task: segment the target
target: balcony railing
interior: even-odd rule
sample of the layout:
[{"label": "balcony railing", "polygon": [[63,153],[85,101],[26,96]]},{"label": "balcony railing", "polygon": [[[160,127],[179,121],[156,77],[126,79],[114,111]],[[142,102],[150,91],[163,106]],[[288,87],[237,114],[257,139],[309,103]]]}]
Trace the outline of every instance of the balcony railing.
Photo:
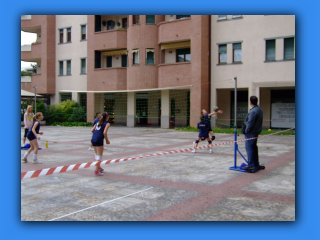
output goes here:
[{"label": "balcony railing", "polygon": [[158,79],[158,88],[169,87],[182,86],[191,84],[191,62],[180,62],[178,63],[164,64],[160,64],[158,67],[158,72],[159,76]]},{"label": "balcony railing", "polygon": [[31,20],[32,16],[31,18],[32,15],[21,15],[21,20]]},{"label": "balcony railing", "polygon": [[190,32],[191,26],[191,18],[185,18],[183,19],[176,20],[165,22],[161,22],[159,25],[159,43],[170,42],[174,42],[179,41],[186,40],[191,38],[191,30]]},{"label": "balcony railing", "polygon": [[127,47],[127,31],[126,29],[124,30],[112,30],[97,32],[95,32],[93,42],[94,50],[107,49],[119,49],[123,48],[126,49]]},{"label": "balcony railing", "polygon": [[28,59],[37,59],[41,58],[41,42],[37,43],[35,43],[31,45],[27,45],[21,46],[21,60]]},{"label": "balcony railing", "polygon": [[88,81],[88,88],[90,88],[90,90],[99,91],[101,91],[126,90],[127,86],[127,68],[123,67],[116,67],[112,68],[99,68],[95,69],[93,74],[92,81]]}]

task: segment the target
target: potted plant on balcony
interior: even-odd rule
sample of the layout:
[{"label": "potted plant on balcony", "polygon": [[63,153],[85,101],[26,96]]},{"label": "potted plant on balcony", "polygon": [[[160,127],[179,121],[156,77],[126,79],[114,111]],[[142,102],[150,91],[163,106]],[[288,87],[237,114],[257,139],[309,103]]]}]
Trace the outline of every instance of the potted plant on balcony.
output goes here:
[{"label": "potted plant on balcony", "polygon": [[103,27],[104,25],[105,27],[107,23],[104,19],[102,22]]}]

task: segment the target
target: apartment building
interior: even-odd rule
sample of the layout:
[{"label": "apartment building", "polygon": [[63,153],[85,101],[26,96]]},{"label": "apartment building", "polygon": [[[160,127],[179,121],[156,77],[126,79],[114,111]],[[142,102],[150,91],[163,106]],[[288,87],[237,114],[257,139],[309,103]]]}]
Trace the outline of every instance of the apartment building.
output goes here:
[{"label": "apartment building", "polygon": [[132,127],[137,126],[155,126],[163,128],[178,126],[196,126],[203,108],[208,110],[217,105],[224,111],[212,125],[229,127],[234,125],[234,77],[237,77],[238,97],[238,126],[242,123],[249,109],[249,96],[256,95],[259,99],[259,104],[264,112],[264,128],[285,128],[294,126],[295,122],[295,16],[285,15],[161,15],[53,15],[49,16],[29,15],[21,15],[21,31],[37,33],[37,41],[30,46],[21,46],[21,61],[37,62],[37,74],[21,77],[21,89],[32,92],[37,86],[37,93],[46,96],[49,103],[54,104],[70,98],[86,108],[88,122],[92,121],[96,111],[107,111],[113,123]]},{"label": "apartment building", "polygon": [[[108,111],[111,119],[115,124],[121,124],[129,126],[158,126],[164,128],[179,126],[197,125],[200,109],[209,106],[209,31],[210,17],[198,15],[101,15],[75,16],[45,16],[23,15],[21,19],[21,31],[36,32],[42,35],[42,43],[46,49],[41,56],[28,57],[35,55],[34,43],[29,51],[22,51],[21,60],[35,62],[43,67],[46,63],[46,72],[50,68],[50,80],[46,73],[39,81],[35,81],[33,74],[31,81],[21,83],[21,89],[31,90],[33,86],[37,85],[38,93],[48,95],[53,103],[57,103],[66,99],[72,99],[87,107],[87,121],[92,121],[96,111]],[[43,19],[52,21],[52,25],[50,29],[50,42],[48,33],[43,32],[49,30]],[[49,91],[44,87],[50,82],[52,86]],[[194,109],[194,114],[190,114],[190,109]],[[49,55],[48,48],[51,50]]]},{"label": "apartment building", "polygon": [[249,97],[253,95],[257,96],[259,101],[258,104],[262,109],[264,113],[264,117],[263,128],[289,128],[295,126],[295,16],[291,15],[215,15],[211,17],[211,106],[217,105],[224,111],[214,125],[228,126],[234,125],[234,98],[235,82],[232,78],[237,77],[237,118],[241,121],[237,121],[237,126],[241,125],[250,108],[249,103]]}]

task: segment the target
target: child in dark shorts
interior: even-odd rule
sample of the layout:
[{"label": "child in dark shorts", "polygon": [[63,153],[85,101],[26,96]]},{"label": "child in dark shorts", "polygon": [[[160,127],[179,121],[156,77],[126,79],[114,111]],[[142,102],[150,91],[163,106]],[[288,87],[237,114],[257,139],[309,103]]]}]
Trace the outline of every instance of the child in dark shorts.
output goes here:
[{"label": "child in dark shorts", "polygon": [[37,158],[38,150],[39,146],[38,144],[38,140],[40,140],[40,136],[38,136],[38,134],[42,135],[43,133],[44,132],[39,132],[40,130],[40,121],[44,118],[42,113],[41,112],[37,112],[39,113],[36,113],[32,127],[28,131],[26,136],[30,142],[30,147],[26,153],[25,153],[23,159],[22,157],[22,162],[27,163],[27,158],[33,149],[34,150],[33,159],[32,163],[36,164],[40,164],[43,162],[39,162]]},{"label": "child in dark shorts", "polygon": [[[110,144],[110,140],[109,142],[107,135],[107,132],[110,126],[110,123],[108,123],[108,118],[109,120],[108,113],[104,112],[97,123],[94,125],[91,131],[93,133],[91,141],[94,149],[95,151],[95,160],[97,161],[101,161],[102,159],[103,152],[104,146],[104,139],[106,140],[106,144]],[[104,170],[105,169],[101,168],[100,164],[97,164],[94,172],[96,176],[102,176],[104,171]]]},{"label": "child in dark shorts", "polygon": [[[194,143],[193,142],[193,147],[195,148],[197,147],[199,142],[203,139],[206,139],[208,142],[208,146],[210,149],[210,153],[212,153],[212,147],[210,145],[212,142],[209,137],[209,124],[205,121],[204,116],[202,113],[200,119],[202,121],[198,122],[197,127],[199,129],[199,133],[198,137]],[[191,152],[195,153],[196,151],[195,149]]]}]

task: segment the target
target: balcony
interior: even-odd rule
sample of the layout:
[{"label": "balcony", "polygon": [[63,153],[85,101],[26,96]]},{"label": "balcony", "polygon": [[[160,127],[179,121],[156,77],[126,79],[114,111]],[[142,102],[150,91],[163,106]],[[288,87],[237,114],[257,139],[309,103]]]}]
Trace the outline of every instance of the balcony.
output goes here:
[{"label": "balcony", "polygon": [[126,90],[127,88],[127,68],[123,67],[115,67],[113,68],[104,68],[94,69],[93,76],[92,78],[88,79],[88,90],[93,91],[107,91]]},{"label": "balcony", "polygon": [[177,63],[163,64],[158,65],[158,75],[159,73],[158,82],[158,88],[171,87],[189,85],[191,84],[192,77],[191,74],[191,62],[181,62]]},{"label": "balcony", "polygon": [[35,43],[31,45],[27,45],[21,46],[21,60],[24,61],[32,62],[36,60],[41,58],[41,43]]},{"label": "balcony", "polygon": [[32,77],[30,76],[21,76],[21,83],[31,83],[32,79]]},{"label": "balcony", "polygon": [[[21,30],[27,32],[35,32],[34,28],[39,27],[44,23],[47,22],[47,18],[46,15],[22,15],[21,18]],[[24,16],[26,17],[23,17]]]},{"label": "balcony", "polygon": [[94,35],[93,42],[94,50],[98,50],[119,49],[126,49],[127,47],[127,30],[125,29],[118,29],[116,30],[110,30],[98,32],[95,32]]},{"label": "balcony", "polygon": [[181,19],[165,22],[161,22],[159,25],[159,44],[166,42],[173,42],[182,41],[184,40],[191,39],[191,27],[192,29],[191,22],[191,18],[184,18],[186,19]]},{"label": "balcony", "polygon": [[[46,83],[45,75],[39,74],[33,74],[31,77],[29,76],[21,76],[21,89],[26,90],[24,91],[34,92],[34,86],[37,86],[37,93],[42,94],[47,94]],[[24,80],[28,80],[29,81],[22,81]],[[26,77],[27,77],[29,78],[27,79]]]}]

